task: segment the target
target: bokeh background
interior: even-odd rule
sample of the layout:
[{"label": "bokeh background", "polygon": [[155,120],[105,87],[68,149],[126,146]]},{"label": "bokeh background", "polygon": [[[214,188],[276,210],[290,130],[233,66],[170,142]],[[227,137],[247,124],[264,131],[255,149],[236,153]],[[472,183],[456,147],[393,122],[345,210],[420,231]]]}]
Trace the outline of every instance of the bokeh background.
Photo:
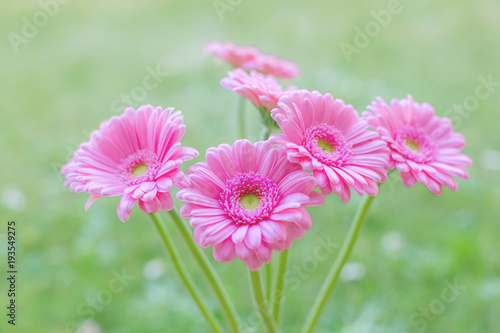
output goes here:
[{"label": "bokeh background", "polygon": [[[442,196],[435,197],[422,185],[407,190],[396,176],[383,186],[340,281],[321,318],[316,332],[395,332],[498,332],[500,328],[500,228],[499,224],[500,182],[500,115],[500,3],[496,0],[399,1],[398,12],[376,28],[375,14],[394,5],[393,1],[380,0],[238,1],[103,1],[21,0],[0,3],[1,152],[3,168],[0,176],[1,332],[208,332],[204,321],[177,276],[148,217],[135,207],[129,223],[121,223],[116,216],[117,197],[100,199],[85,213],[86,194],[69,193],[58,170],[101,122],[122,112],[125,105],[154,104],[182,109],[188,130],[183,143],[197,148],[202,155],[183,168],[203,159],[205,149],[238,138],[235,124],[238,95],[221,88],[218,82],[229,68],[202,53],[205,44],[214,39],[258,46],[263,51],[297,62],[303,71],[300,78],[284,83],[331,93],[356,107],[360,112],[377,96],[400,99],[411,93],[417,101],[432,103],[438,115],[452,117],[455,127],[468,139],[464,152],[474,160],[469,181],[459,181],[459,192],[444,190]],[[330,245],[327,258],[315,256],[317,247],[342,242],[360,198],[354,197],[348,205],[331,195],[324,206],[312,208],[313,228],[292,247],[289,288],[284,309],[284,332],[297,332],[338,249]],[[260,332],[253,319],[248,279],[243,263],[236,261],[230,264],[215,263],[249,332]],[[17,222],[18,308],[16,326],[6,325],[7,286],[5,277],[7,220]],[[221,312],[189,255],[184,259],[219,317]],[[247,104],[250,139],[257,140],[261,133],[256,112]],[[126,274],[121,291],[98,301],[117,274]],[[141,90],[143,79],[152,71],[157,73],[157,87]],[[448,283],[460,285],[452,302],[443,302],[443,293],[449,297]],[[357,47],[358,51],[346,58],[340,45]],[[372,29],[367,41],[356,35],[367,28]],[[490,95],[477,99],[477,90]],[[480,79],[493,81],[486,88]]]}]

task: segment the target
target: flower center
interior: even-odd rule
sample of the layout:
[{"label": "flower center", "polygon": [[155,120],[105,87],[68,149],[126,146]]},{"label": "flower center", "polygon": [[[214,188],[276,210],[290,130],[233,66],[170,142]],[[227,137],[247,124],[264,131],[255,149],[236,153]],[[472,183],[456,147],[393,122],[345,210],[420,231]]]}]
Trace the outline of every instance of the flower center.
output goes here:
[{"label": "flower center", "polygon": [[416,162],[423,163],[433,160],[435,151],[434,144],[422,129],[416,127],[402,126],[395,131],[394,138],[395,142],[398,144],[400,153],[402,154],[404,158],[412,160]]},{"label": "flower center", "polygon": [[227,181],[225,189],[222,192],[219,200],[228,217],[238,224],[252,224],[268,217],[276,205],[280,198],[278,187],[272,180],[256,172],[250,172],[246,173],[239,173],[231,179]]},{"label": "flower center", "polygon": [[331,145],[327,142],[323,140],[318,140],[318,142],[317,144],[322,150],[327,152],[328,153],[333,153],[334,149],[333,149],[332,145]]},{"label": "flower center", "polygon": [[148,169],[147,165],[143,164],[141,164],[137,166],[132,170],[132,174],[136,177],[137,177],[146,173]]},{"label": "flower center", "polygon": [[247,210],[252,210],[260,205],[260,198],[254,194],[246,194],[248,195],[244,195],[240,200],[240,203],[243,208]]},{"label": "flower center", "polygon": [[413,151],[419,151],[420,149],[419,145],[413,140],[409,138],[407,138],[405,143],[407,147]]},{"label": "flower center", "polygon": [[122,160],[120,166],[118,167],[117,174],[121,180],[127,184],[128,186],[140,184],[141,182],[154,180],[155,177],[161,166],[161,163],[159,162],[155,153],[146,149],[134,153]]},{"label": "flower center", "polygon": [[307,129],[304,135],[304,139],[302,145],[316,158],[322,163],[333,166],[341,166],[350,162],[352,154],[351,149],[353,146],[346,141],[342,132],[337,129],[332,125],[324,123],[312,126]]}]

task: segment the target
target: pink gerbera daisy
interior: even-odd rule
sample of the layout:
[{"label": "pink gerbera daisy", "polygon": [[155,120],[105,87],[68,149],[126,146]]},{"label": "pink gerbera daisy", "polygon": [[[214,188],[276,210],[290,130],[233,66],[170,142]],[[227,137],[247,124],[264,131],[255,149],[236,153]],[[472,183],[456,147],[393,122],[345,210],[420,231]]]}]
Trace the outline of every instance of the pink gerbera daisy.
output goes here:
[{"label": "pink gerbera daisy", "polygon": [[173,208],[173,201],[170,192],[172,185],[176,186],[183,181],[185,176],[179,168],[182,163],[198,155],[197,151],[190,147],[180,147],[180,142],[185,132],[185,126],[180,111],[174,112],[173,108],[164,109],[147,105],[137,109],[127,108],[122,115],[113,117],[109,120],[101,124],[100,129],[93,132],[89,142],[83,143],[66,165],[62,166],[62,172],[66,177],[65,186],[69,184],[72,191],[91,193],[85,208],[88,209],[95,200],[102,196],[121,196],[117,211],[118,217],[123,221],[128,220],[132,209],[138,200],[141,209],[149,214],[161,210],[168,211]]},{"label": "pink gerbera daisy", "polygon": [[206,45],[205,50],[206,53],[214,55],[236,68],[241,68],[247,71],[255,70],[266,75],[272,75],[279,78],[290,79],[300,75],[300,71],[299,67],[296,63],[283,59],[277,57],[273,55],[262,54],[258,48],[251,46],[239,46],[232,42],[228,42],[212,41]]},{"label": "pink gerbera daisy", "polygon": [[300,70],[299,66],[295,63],[288,60],[282,59],[277,57],[273,55],[262,55],[257,57],[252,60],[245,62],[242,67],[247,70],[255,69],[255,70],[267,75],[272,75],[279,78],[286,79],[290,79],[300,76]]},{"label": "pink gerbera daisy", "polygon": [[256,47],[252,46],[239,46],[232,42],[212,41],[205,46],[205,52],[216,56],[234,67],[241,67],[248,62],[252,61],[256,58],[261,55],[260,51]]},{"label": "pink gerbera daisy", "polygon": [[291,87],[284,91],[281,86],[273,76],[267,76],[253,70],[248,73],[239,68],[228,72],[228,77],[222,79],[220,82],[223,87],[229,90],[236,92],[246,98],[258,108],[264,108],[269,112],[277,106],[277,103],[280,97],[296,89],[295,87]]},{"label": "pink gerbera daisy", "polygon": [[461,149],[465,146],[465,140],[462,134],[453,131],[451,121],[447,118],[441,118],[435,115],[433,107],[427,103],[417,104],[410,95],[406,99],[392,99],[388,106],[382,98],[378,98],[367,107],[371,112],[365,112],[363,116],[372,128],[376,129],[380,136],[387,144],[391,151],[388,169],[397,168],[400,172],[402,180],[405,186],[410,187],[414,186],[417,181],[427,186],[430,191],[436,195],[440,195],[443,185],[454,191],[458,190],[458,185],[452,176],[468,180],[468,174],[464,168],[472,164],[471,158],[461,153]]},{"label": "pink gerbera daisy", "polygon": [[289,161],[299,163],[305,168],[311,170],[323,194],[327,195],[333,192],[339,195],[343,203],[350,201],[350,187],[359,195],[366,193],[371,196],[375,196],[378,192],[377,182],[384,182],[387,176],[385,168],[388,162],[388,150],[384,141],[380,140],[376,132],[367,130],[368,126],[365,120],[360,119],[356,110],[350,105],[345,105],[342,100],[333,98],[330,94],[323,95],[316,91],[299,90],[282,97],[278,103],[278,107],[272,111],[271,115],[285,134],[273,134],[269,141],[286,147]]},{"label": "pink gerbera daisy", "polygon": [[273,250],[280,251],[289,248],[293,240],[301,237],[311,225],[310,215],[304,207],[319,205],[324,202],[324,197],[319,193],[313,191],[316,186],[316,180],[298,165],[287,161],[285,148],[275,149],[271,143],[261,141],[253,144],[246,140],[238,140],[231,146],[223,144],[216,148],[209,148],[206,153],[206,163],[198,163],[188,169],[188,175],[191,185],[179,191],[177,197],[186,202],[181,209],[181,216],[190,219],[190,223],[194,228],[194,240],[204,248],[214,244],[213,253],[216,260],[230,263],[236,256],[244,261],[251,270],[257,270],[265,263],[270,262]]}]

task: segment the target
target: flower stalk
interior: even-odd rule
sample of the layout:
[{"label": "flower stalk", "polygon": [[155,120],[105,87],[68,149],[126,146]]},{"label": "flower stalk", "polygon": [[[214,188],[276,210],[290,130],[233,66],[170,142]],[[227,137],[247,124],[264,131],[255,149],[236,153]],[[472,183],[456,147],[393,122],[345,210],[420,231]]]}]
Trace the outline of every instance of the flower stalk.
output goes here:
[{"label": "flower stalk", "polygon": [[278,333],[279,331],[278,327],[276,323],[269,310],[269,308],[264,297],[261,281],[260,275],[259,271],[255,271],[249,270],[250,280],[256,306],[262,316],[266,328],[269,333]]},{"label": "flower stalk", "polygon": [[279,263],[278,273],[275,286],[272,295],[273,312],[273,316],[278,325],[280,324],[281,310],[281,305],[284,299],[284,290],[286,282],[286,274],[289,258],[289,249],[285,249],[285,250],[281,252]]},{"label": "flower stalk", "polygon": [[159,234],[172,261],[177,272],[204,316],[214,332],[219,333],[223,332],[222,328],[215,318],[211,310],[210,310],[201,293],[197,288],[187,270],[181,260],[177,250],[173,243],[171,238],[159,214],[157,213],[151,213],[150,215]]},{"label": "flower stalk", "polygon": [[271,302],[272,282],[272,266],[271,262],[266,264],[265,265],[265,270],[266,292],[266,298],[267,302]]},{"label": "flower stalk", "polygon": [[238,135],[240,139],[242,139],[246,137],[246,133],[245,112],[245,106],[246,100],[247,99],[242,96],[240,96],[238,104],[238,131]]},{"label": "flower stalk", "polygon": [[202,270],[204,274],[220,303],[227,320],[233,332],[237,333],[241,332],[239,324],[239,319],[234,306],[219,276],[206,256],[199,246],[193,240],[190,229],[184,221],[179,215],[175,208],[168,212],[173,222],[180,232],[181,236],[191,253]]},{"label": "flower stalk", "polygon": [[350,228],[339,253],[322,286],[319,293],[316,298],[303,327],[301,333],[308,333],[312,332],[327,301],[337,282],[339,275],[353,248],[363,224],[374,197],[370,196],[365,196],[359,206],[356,213]]}]

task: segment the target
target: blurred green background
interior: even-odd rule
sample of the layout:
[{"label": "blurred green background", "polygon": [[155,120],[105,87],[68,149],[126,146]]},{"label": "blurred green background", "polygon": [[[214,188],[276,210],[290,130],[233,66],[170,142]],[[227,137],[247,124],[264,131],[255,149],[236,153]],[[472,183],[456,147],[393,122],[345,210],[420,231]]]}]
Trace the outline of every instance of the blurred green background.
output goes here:
[{"label": "blurred green background", "polygon": [[[235,118],[238,96],[218,85],[228,67],[203,54],[204,44],[215,39],[255,45],[265,52],[297,62],[303,71],[301,77],[285,84],[328,92],[354,105],[361,112],[375,97],[402,98],[411,93],[418,102],[431,102],[438,115],[449,115],[468,141],[464,152],[473,158],[469,181],[459,181],[460,190],[435,197],[422,184],[407,190],[397,177],[383,186],[346,268],[315,332],[363,333],[444,332],[499,332],[500,326],[500,246],[499,238],[500,168],[500,65],[500,2],[495,0],[459,1],[400,1],[397,12],[380,24],[375,21],[376,14],[395,4],[390,1],[283,1],[219,1],[227,10],[218,14],[213,1],[39,1],[3,1],[0,5],[1,149],[4,171],[0,174],[1,324],[2,332],[208,332],[205,322],[172,268],[148,217],[135,207],[129,223],[121,223],[116,216],[117,197],[99,199],[88,212],[83,211],[88,195],[69,193],[58,170],[101,122],[123,110],[122,96],[136,92],[130,106],[145,104],[172,106],[183,111],[188,130],[183,143],[197,148],[202,155],[182,168],[202,160],[206,148],[237,139]],[[313,228],[292,247],[289,288],[284,309],[284,332],[297,332],[338,249],[330,249],[328,258],[314,256],[315,250],[326,243],[341,244],[360,198],[355,196],[349,204],[342,204],[337,196],[328,196],[325,206],[312,208]],[[229,264],[214,263],[235,302],[248,333],[260,331],[254,323],[246,269],[240,261]],[[7,325],[6,241],[7,221],[13,219],[17,224],[18,308],[16,326]],[[189,255],[184,259],[219,317],[221,312]],[[122,291],[107,296],[89,310],[116,275],[126,273]],[[260,136],[257,114],[249,104],[246,111],[253,141]],[[441,301],[449,282],[465,286],[450,303]],[[159,72],[156,89],[139,90],[149,71]],[[474,98],[481,78],[492,81],[488,98]],[[346,58],[340,46],[349,44],[358,50]],[[368,39],[355,35],[370,28]],[[465,104],[460,112],[452,106]]]}]

